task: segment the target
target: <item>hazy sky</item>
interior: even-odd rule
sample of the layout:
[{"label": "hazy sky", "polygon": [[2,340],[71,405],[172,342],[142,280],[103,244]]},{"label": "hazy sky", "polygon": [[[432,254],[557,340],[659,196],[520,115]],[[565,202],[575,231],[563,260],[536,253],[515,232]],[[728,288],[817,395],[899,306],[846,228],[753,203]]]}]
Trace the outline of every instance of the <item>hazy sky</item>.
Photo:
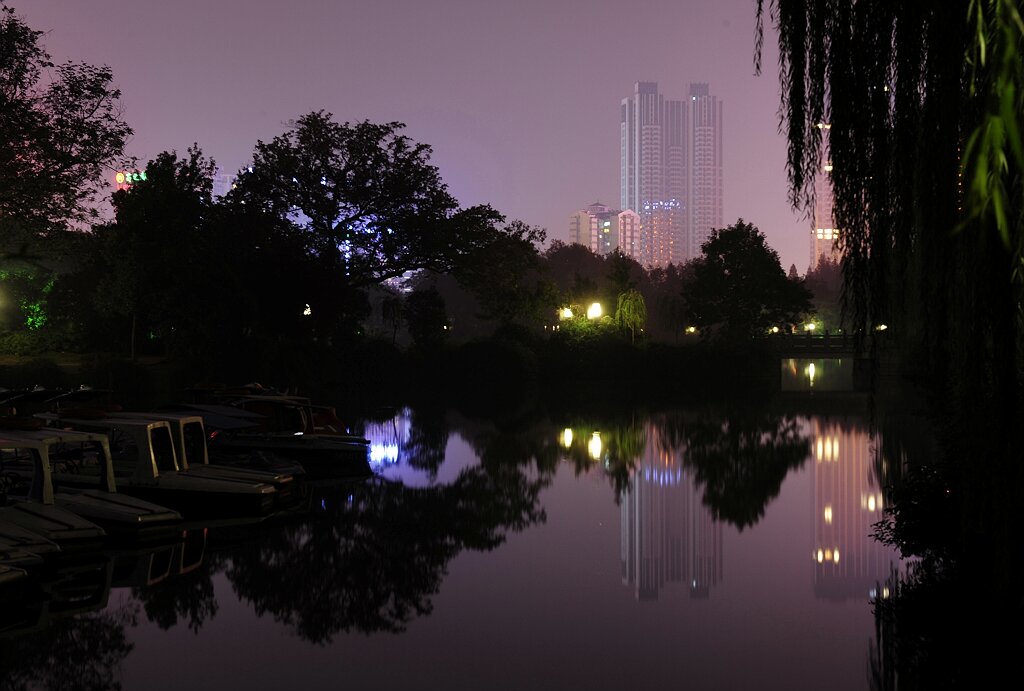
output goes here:
[{"label": "hazy sky", "polygon": [[637,81],[656,81],[666,97],[683,98],[690,82],[707,82],[724,103],[724,220],[727,225],[741,217],[761,228],[787,268],[793,263],[803,273],[809,262],[809,223],[787,203],[784,141],[778,131],[777,49],[774,34],[767,36],[764,74],[753,76],[755,0],[351,0],[10,0],[32,28],[46,31],[45,45],[57,61],[68,59],[109,65],[122,92],[126,118],[135,131],[128,150],[143,163],[165,149],[183,151],[194,141],[224,168],[233,171],[249,162],[255,142],[284,132],[288,122],[311,110],[330,110],[338,120],[401,121],[408,136],[434,147],[432,161],[461,204],[489,203],[507,217],[547,228],[549,239],[567,239],[569,214],[595,201],[618,207],[619,173],[619,104]]}]

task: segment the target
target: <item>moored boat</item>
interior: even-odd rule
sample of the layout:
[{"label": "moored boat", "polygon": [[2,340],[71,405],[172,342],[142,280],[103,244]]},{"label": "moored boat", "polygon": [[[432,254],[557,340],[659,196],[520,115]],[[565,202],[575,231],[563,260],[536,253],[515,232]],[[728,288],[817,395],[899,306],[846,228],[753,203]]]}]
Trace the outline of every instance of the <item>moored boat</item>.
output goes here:
[{"label": "moored boat", "polygon": [[[16,473],[35,482],[50,482],[52,490],[41,489],[42,496],[54,504],[101,526],[111,536],[138,539],[158,539],[173,535],[180,527],[182,516],[175,510],[122,493],[117,490],[108,438],[105,434],[44,427],[38,429],[4,430],[0,434],[0,447],[7,472]],[[35,463],[37,457],[41,459],[42,473],[37,479]]]},{"label": "moored boat", "polygon": [[102,543],[108,534],[101,526],[64,507],[56,505],[49,459],[44,446],[37,443],[25,445],[18,440],[11,440],[8,435],[0,435],[0,510],[0,520],[16,525],[57,544],[63,549],[85,548]]},{"label": "moored boat", "polygon": [[152,412],[121,412],[118,416],[136,419],[164,420],[169,423],[179,464],[184,471],[197,476],[267,483],[275,487],[278,508],[291,508],[300,496],[297,478],[305,475],[305,471],[298,465],[293,473],[282,470],[248,468],[238,465],[230,465],[211,462],[207,442],[207,436],[202,416],[183,412],[156,411]]},{"label": "moored boat", "polygon": [[[221,516],[265,516],[275,508],[275,489],[272,485],[248,479],[234,479],[206,477],[183,470],[178,461],[170,425],[166,420],[147,420],[78,411],[63,411],[59,413],[40,414],[50,426],[105,434],[109,439],[117,485],[124,493],[177,510],[187,519]],[[61,479],[72,483],[73,478],[67,476]]]}]

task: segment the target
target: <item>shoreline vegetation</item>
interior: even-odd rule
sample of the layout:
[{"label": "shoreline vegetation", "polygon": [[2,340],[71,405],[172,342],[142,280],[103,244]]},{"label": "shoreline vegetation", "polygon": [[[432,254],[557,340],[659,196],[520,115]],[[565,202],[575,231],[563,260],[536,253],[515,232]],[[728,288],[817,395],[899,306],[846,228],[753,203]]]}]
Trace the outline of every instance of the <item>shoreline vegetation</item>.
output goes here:
[{"label": "shoreline vegetation", "polygon": [[[237,386],[254,381],[328,402],[356,414],[382,407],[420,404],[510,406],[535,400],[587,406],[607,403],[640,407],[720,400],[766,401],[779,393],[780,352],[771,344],[751,342],[733,345],[702,343],[679,345],[654,344],[638,346],[614,338],[580,346],[548,339],[527,343],[492,339],[442,347],[427,352],[397,348],[388,343],[370,342],[346,352],[307,352],[282,362],[245,369],[225,369],[218,372],[161,356],[141,356],[134,359],[108,353],[48,353],[30,356],[0,355],[0,386],[10,389],[42,387],[65,389],[86,387],[109,390],[127,405],[145,407],[183,398],[188,387],[208,385]],[[870,360],[856,357],[855,392],[867,394],[872,386]]]}]

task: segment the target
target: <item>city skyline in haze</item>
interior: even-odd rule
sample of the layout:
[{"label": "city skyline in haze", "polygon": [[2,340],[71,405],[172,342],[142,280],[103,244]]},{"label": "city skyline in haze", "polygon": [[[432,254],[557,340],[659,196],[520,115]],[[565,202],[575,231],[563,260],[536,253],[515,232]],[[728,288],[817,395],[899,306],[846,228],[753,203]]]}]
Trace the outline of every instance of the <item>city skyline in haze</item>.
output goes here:
[{"label": "city skyline in haze", "polygon": [[43,44],[57,63],[67,60],[110,66],[122,95],[125,119],[135,131],[126,151],[142,165],[164,150],[183,152],[194,142],[226,172],[246,165],[258,140],[268,141],[286,130],[289,122],[313,110],[329,110],[338,121],[403,122],[410,138],[433,147],[432,161],[455,198],[464,206],[487,203],[507,217],[547,229],[548,241],[565,238],[568,216],[597,201],[614,207],[619,197],[619,103],[637,81],[655,81],[665,94],[685,98],[690,82],[705,82],[728,107],[725,113],[723,225],[742,219],[761,228],[786,270],[793,263],[802,274],[807,268],[810,219],[789,206],[785,141],[778,129],[779,87],[774,33],[766,26],[763,75],[753,75],[755,5],[751,0],[691,1],[638,0],[629,4],[575,0],[500,2],[457,0],[387,0],[332,3],[241,0],[118,3],[107,0],[74,3],[52,0],[8,2],[32,29],[44,31]]}]

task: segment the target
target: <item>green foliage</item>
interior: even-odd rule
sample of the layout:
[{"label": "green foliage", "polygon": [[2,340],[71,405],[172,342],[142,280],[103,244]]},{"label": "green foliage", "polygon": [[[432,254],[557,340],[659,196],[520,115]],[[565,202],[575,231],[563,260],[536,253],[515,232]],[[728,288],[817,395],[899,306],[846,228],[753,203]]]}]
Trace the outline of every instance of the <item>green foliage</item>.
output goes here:
[{"label": "green foliage", "polygon": [[809,210],[814,202],[813,182],[826,151],[833,165],[832,180],[844,267],[844,299],[849,327],[866,334],[877,322],[899,326],[892,336],[907,365],[934,383],[942,382],[973,397],[983,397],[987,382],[997,383],[1005,403],[1018,398],[1024,371],[1024,150],[1020,140],[1024,115],[1024,28],[1018,3],[1011,0],[955,0],[942,3],[758,0],[759,22],[768,4],[779,36],[783,123],[789,142],[788,167],[793,204]]},{"label": "green foliage", "polygon": [[619,295],[615,313],[615,321],[621,329],[629,331],[631,342],[635,342],[637,331],[642,332],[647,319],[647,311],[645,301],[639,290],[632,288]]},{"label": "green foliage", "polygon": [[688,322],[700,328],[703,333],[715,332],[721,339],[738,340],[764,334],[771,326],[788,327],[800,322],[810,308],[810,294],[801,283],[788,279],[781,266],[777,253],[769,247],[763,234],[754,226],[739,219],[735,225],[714,231],[702,247],[702,256],[694,263],[692,280],[686,286],[688,303],[687,314]]},{"label": "green foliage", "polygon": [[[969,0],[968,16],[973,28],[968,39],[967,62],[970,68],[969,95],[980,100],[983,108],[979,122],[967,139],[962,156],[962,163],[967,186],[967,220],[991,219],[1002,242],[1016,253],[1017,265],[1024,259],[1024,236],[1019,213],[1014,217],[1015,201],[1019,210],[1019,187],[1024,184],[1020,177],[1024,167],[1021,114],[1024,109],[1024,56],[1020,52],[1024,26],[1017,4],[1011,0]],[[1019,273],[1022,267],[1017,266],[1015,274],[1018,282],[1024,283],[1024,277]]]}]

